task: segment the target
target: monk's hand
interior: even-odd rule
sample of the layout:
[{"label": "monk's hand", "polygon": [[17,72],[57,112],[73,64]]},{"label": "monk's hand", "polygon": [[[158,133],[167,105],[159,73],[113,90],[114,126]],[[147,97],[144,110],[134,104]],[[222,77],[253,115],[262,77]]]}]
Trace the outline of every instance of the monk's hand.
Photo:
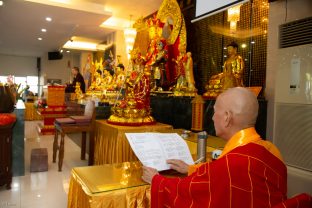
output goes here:
[{"label": "monk's hand", "polygon": [[157,170],[156,169],[144,166],[142,167],[143,171],[142,179],[146,182],[150,184],[151,184],[151,182],[154,176],[158,174],[159,174]]},{"label": "monk's hand", "polygon": [[181,160],[174,159],[170,159],[166,161],[170,166],[170,168],[175,170],[180,173],[185,174],[189,173],[188,172],[189,165],[183,161]]}]

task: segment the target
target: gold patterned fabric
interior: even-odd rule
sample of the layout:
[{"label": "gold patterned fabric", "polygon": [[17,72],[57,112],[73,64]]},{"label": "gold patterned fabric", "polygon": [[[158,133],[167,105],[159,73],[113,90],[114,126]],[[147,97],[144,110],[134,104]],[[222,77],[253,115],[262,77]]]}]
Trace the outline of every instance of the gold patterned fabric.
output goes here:
[{"label": "gold patterned fabric", "polygon": [[109,208],[113,207],[116,208],[122,207],[133,208],[143,208],[150,207],[150,185],[141,180],[142,171],[140,162],[124,162],[126,163],[110,164],[99,166],[83,167],[75,168],[72,170],[69,188],[68,199],[68,208]]},{"label": "gold patterned fabric", "polygon": [[25,110],[24,119],[28,121],[37,120],[42,120],[42,117],[37,113],[37,109],[35,108],[34,103],[26,102],[25,105]]},{"label": "gold patterned fabric", "polygon": [[172,130],[172,126],[166,124],[158,123],[154,125],[149,125],[136,127],[128,126],[120,126],[109,124],[104,120],[96,120],[95,139],[94,162],[95,166],[96,165],[118,163],[132,161],[136,161],[138,160],[131,148],[126,138],[125,133],[153,132],[166,132]]}]

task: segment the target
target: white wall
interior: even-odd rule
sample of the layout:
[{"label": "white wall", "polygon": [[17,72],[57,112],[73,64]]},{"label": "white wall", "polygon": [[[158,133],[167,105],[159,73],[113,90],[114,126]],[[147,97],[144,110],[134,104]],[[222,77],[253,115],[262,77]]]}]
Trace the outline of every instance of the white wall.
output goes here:
[{"label": "white wall", "polygon": [[10,55],[0,54],[0,76],[6,76],[10,75],[21,76],[36,76],[38,75],[37,68],[37,57],[33,57],[19,56]]},{"label": "white wall", "polygon": [[125,39],[123,30],[116,30],[116,31],[109,34],[105,37],[105,39],[107,42],[107,44],[115,44],[116,48],[116,57],[113,58],[117,61],[117,55],[120,55],[121,57],[121,61],[125,67],[126,69],[127,67],[129,62],[127,56]]},{"label": "white wall", "polygon": [[[64,84],[68,82],[72,79],[71,76],[71,67],[76,66],[80,68],[80,53],[64,53],[62,59],[58,60],[48,60],[48,54],[47,54],[41,58],[41,83],[39,84],[43,85],[47,84],[47,79],[60,79],[62,80],[62,84]],[[68,63],[70,63],[70,67],[69,68]]]},{"label": "white wall", "polygon": [[128,52],[126,50],[126,45],[124,33],[123,31],[118,31],[114,32],[116,33],[116,55],[121,55],[121,61],[124,65],[126,69],[128,65],[128,63],[129,62],[127,57],[128,56]]}]

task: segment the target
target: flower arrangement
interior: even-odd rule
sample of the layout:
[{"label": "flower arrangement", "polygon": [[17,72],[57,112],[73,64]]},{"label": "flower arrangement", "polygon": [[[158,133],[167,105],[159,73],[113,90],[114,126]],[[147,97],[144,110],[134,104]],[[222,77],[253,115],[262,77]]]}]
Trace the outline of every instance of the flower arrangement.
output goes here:
[{"label": "flower arrangement", "polygon": [[45,98],[39,98],[35,104],[35,106],[37,109],[41,109],[46,108],[47,104],[47,102]]}]

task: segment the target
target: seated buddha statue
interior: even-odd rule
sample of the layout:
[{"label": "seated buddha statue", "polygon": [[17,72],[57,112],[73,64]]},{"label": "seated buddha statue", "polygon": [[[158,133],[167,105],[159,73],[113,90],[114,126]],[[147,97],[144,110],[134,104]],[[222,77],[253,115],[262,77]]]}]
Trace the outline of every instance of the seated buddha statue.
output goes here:
[{"label": "seated buddha statue", "polygon": [[92,82],[90,88],[89,86],[89,90],[93,90],[93,91],[97,90],[101,90],[101,87],[100,87],[102,83],[102,71],[99,69],[95,71],[94,76],[94,80]]},{"label": "seated buddha statue", "polygon": [[125,81],[126,75],[124,71],[124,66],[122,65],[116,67],[116,70],[113,77],[112,85],[114,89],[119,90],[123,88],[125,87],[123,86]]},{"label": "seated buddha statue", "polygon": [[244,62],[241,56],[237,54],[238,45],[234,42],[233,42],[228,45],[227,46],[228,57],[224,63],[223,68],[223,72],[216,75],[213,75],[210,79],[208,85],[206,86],[206,90],[207,90],[204,94],[205,97],[216,97],[221,93],[227,89],[233,87],[244,86],[243,84],[243,80]]},{"label": "seated buddha statue", "polygon": [[103,78],[102,80],[101,87],[104,91],[105,89],[108,90],[112,89],[112,84],[113,78],[109,71],[107,70],[103,70]]},{"label": "seated buddha statue", "polygon": [[83,93],[80,87],[81,84],[78,82],[76,82],[75,89],[75,90],[76,99],[80,99],[83,98]]}]

